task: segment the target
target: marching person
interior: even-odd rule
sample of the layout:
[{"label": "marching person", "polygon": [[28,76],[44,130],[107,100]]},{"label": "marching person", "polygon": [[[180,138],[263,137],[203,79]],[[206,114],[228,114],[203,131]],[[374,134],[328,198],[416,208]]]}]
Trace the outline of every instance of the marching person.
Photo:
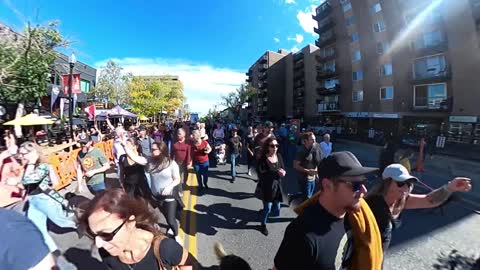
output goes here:
[{"label": "marching person", "polygon": [[238,128],[233,126],[232,131],[232,137],[228,140],[229,144],[228,144],[230,156],[231,170],[231,177],[232,177],[231,182],[232,184],[235,180],[236,176],[236,168],[237,160],[239,157],[242,151],[242,139],[238,134]]},{"label": "marching person", "polygon": [[379,270],[383,259],[380,236],[374,217],[363,198],[366,192],[365,183],[365,175],[378,169],[363,166],[351,152],[337,152],[332,154],[320,163],[318,169],[320,191],[295,210],[300,215],[288,225],[282,242],[274,260],[274,269],[278,270],[305,269],[318,269],[327,270],[346,269]]},{"label": "marching person", "polygon": [[177,131],[177,140],[172,147],[171,158],[178,164],[180,172],[180,178],[181,182],[179,186],[179,191],[181,196],[183,196],[183,189],[182,185],[186,185],[188,178],[188,168],[192,168],[191,149],[191,145],[186,142],[186,134],[184,128],[179,128]]},{"label": "marching person", "polygon": [[374,214],[381,234],[384,253],[389,248],[393,230],[397,228],[401,222],[401,214],[403,210],[412,209],[421,209],[438,207],[448,200],[452,193],[457,192],[467,192],[471,190],[471,179],[462,177],[456,177],[443,186],[426,194],[417,194],[411,193],[413,189],[414,184],[419,182],[418,178],[411,175],[405,167],[400,164],[391,164],[385,168],[382,174],[382,181],[370,191],[366,197],[366,201]]},{"label": "marching person", "polygon": [[208,189],[208,179],[209,163],[209,159],[208,154],[213,150],[210,146],[207,141],[201,139],[201,135],[199,130],[193,130],[192,133],[193,141],[191,150],[192,154],[193,166],[196,173],[197,178],[200,192],[204,192],[204,189]]},{"label": "marching person", "polygon": [[105,176],[106,171],[110,169],[110,165],[108,160],[105,155],[100,149],[93,147],[93,143],[89,135],[83,134],[80,138],[79,142],[81,146],[81,150],[78,154],[75,165],[76,169],[79,193],[82,193],[85,186],[85,184],[91,193],[95,194],[106,189]]},{"label": "marching person", "polygon": [[296,157],[293,163],[293,167],[298,173],[298,180],[302,189],[304,199],[307,199],[313,196],[317,179],[317,168],[319,164],[322,159],[322,155],[320,147],[316,142],[316,136],[311,132],[307,132],[302,134],[303,147],[300,148],[297,152]]},{"label": "marching person", "polygon": [[134,197],[140,197],[149,200],[151,194],[149,189],[144,170],[144,167],[133,160],[127,155],[125,148],[128,148],[130,152],[136,154],[134,155],[139,155],[139,147],[137,143],[135,138],[131,137],[132,138],[124,139],[125,143],[121,142],[122,151],[126,154],[120,155],[119,162],[120,181],[126,193]]},{"label": "marching person", "polygon": [[173,269],[189,270],[198,269],[199,265],[191,254],[173,239],[167,237],[155,229],[156,225],[156,219],[154,214],[150,212],[146,204],[130,196],[120,189],[113,189],[98,195],[89,203],[80,219],[80,223],[87,228],[88,235],[94,240],[96,246],[108,252],[108,256],[103,256],[102,261],[104,265],[113,270]]},{"label": "marching person", "polygon": [[257,172],[259,180],[258,185],[261,191],[260,195],[263,203],[263,213],[261,223],[261,231],[266,237],[268,234],[268,230],[266,225],[269,215],[276,217],[280,216],[280,204],[282,200],[281,185],[281,178],[286,175],[285,167],[281,156],[279,152],[279,144],[274,137],[270,137],[264,143],[260,160],[258,161]]},{"label": "marching person", "polygon": [[258,136],[257,129],[252,127],[253,126],[249,126],[248,129],[248,133],[245,139],[245,143],[247,151],[247,163],[248,175],[251,176],[251,170],[253,166],[255,158],[254,153],[255,149],[254,148],[254,139],[257,134]]},{"label": "marching person", "polygon": [[173,160],[171,160],[168,154],[167,144],[163,143],[154,143],[152,146],[152,156],[148,159],[137,154],[129,148],[125,149],[128,156],[130,158],[137,163],[146,167],[146,171],[150,175],[151,181],[151,192],[162,213],[165,217],[172,235],[179,241],[178,237],[178,226],[175,216],[178,202],[182,200],[178,197],[178,191],[176,188],[180,182],[180,176],[178,164]]},{"label": "marching person", "polygon": [[323,141],[320,143],[321,153],[321,158],[323,159],[330,155],[332,152],[332,144],[330,141],[330,134],[326,133],[323,137]]}]

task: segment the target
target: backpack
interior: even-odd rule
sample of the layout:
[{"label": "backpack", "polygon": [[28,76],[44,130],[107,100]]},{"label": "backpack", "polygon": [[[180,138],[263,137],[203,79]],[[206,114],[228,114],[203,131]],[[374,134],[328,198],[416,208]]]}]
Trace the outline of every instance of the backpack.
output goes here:
[{"label": "backpack", "polygon": [[[156,259],[158,267],[159,270],[165,270],[167,269],[164,265],[161,259],[159,250],[161,242],[162,241],[167,238],[165,235],[161,234],[156,234],[153,239],[153,247],[154,255]],[[180,266],[172,266],[171,270],[180,270]]]}]

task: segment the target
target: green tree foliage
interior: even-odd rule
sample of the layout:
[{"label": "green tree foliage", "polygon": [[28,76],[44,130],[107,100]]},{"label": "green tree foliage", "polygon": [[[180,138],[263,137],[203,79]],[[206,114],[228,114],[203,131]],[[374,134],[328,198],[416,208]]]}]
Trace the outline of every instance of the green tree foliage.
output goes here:
[{"label": "green tree foliage", "polygon": [[61,35],[57,28],[59,23],[55,21],[44,25],[31,26],[29,23],[21,34],[16,33],[7,28],[0,28],[0,100],[7,103],[16,103],[33,102],[46,95],[49,81],[49,75],[52,71],[53,64],[58,55],[55,50],[61,47],[65,47],[69,44]]},{"label": "green tree foliage", "polygon": [[131,80],[133,76],[129,73],[125,75],[122,71],[122,67],[116,63],[112,60],[108,60],[106,66],[101,68],[100,74],[98,78],[98,82],[96,88],[89,92],[89,97],[94,99],[100,101],[106,102],[107,101],[116,105],[126,105],[129,101],[128,85]]},{"label": "green tree foliage", "polygon": [[177,80],[171,80],[167,78],[162,78],[145,80],[143,77],[134,77],[128,85],[128,90],[131,106],[132,104],[132,111],[138,114],[147,116],[148,117],[154,116],[162,111],[166,111],[169,113],[173,113],[174,111],[182,106],[184,100],[183,91],[183,86],[181,82]]},{"label": "green tree foliage", "polygon": [[222,105],[226,106],[229,110],[233,111],[237,110],[242,107],[243,104],[248,102],[255,92],[255,88],[254,88],[248,84],[241,84],[240,87],[224,96],[222,96],[223,102],[222,100]]}]

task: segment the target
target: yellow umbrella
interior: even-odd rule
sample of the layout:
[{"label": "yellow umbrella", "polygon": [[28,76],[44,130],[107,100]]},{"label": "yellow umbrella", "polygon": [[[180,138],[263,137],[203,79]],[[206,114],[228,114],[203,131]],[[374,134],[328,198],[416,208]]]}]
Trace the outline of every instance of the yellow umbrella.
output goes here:
[{"label": "yellow umbrella", "polygon": [[140,121],[148,121],[149,119],[149,118],[143,115],[142,114],[139,118]]},{"label": "yellow umbrella", "polygon": [[20,118],[12,120],[3,124],[3,125],[7,125],[14,126],[12,125],[26,126],[45,125],[49,125],[54,123],[55,122],[33,113],[24,116]]}]

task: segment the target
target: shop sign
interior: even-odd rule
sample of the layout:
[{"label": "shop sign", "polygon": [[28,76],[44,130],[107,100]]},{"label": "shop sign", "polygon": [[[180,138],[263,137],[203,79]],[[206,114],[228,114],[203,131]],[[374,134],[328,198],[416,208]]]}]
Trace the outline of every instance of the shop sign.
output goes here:
[{"label": "shop sign", "polygon": [[394,119],[395,118],[399,118],[399,115],[397,114],[392,114],[378,113],[374,113],[373,116],[373,118],[390,118]]},{"label": "shop sign", "polygon": [[348,112],[347,114],[346,112],[346,117],[353,118],[367,118],[369,117],[369,113],[367,112]]},{"label": "shop sign", "polygon": [[449,119],[450,122],[454,122],[471,123],[476,123],[478,119],[476,116],[450,116]]}]

